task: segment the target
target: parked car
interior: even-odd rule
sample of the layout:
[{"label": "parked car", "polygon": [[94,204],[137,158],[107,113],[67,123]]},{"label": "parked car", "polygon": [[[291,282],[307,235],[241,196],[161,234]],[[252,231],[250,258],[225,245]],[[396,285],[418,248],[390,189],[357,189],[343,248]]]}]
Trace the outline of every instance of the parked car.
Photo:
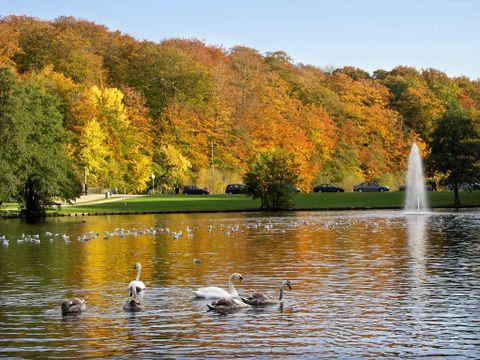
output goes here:
[{"label": "parked car", "polygon": [[383,192],[388,191],[390,190],[388,186],[383,186],[373,182],[364,182],[359,184],[358,184],[353,187],[353,191],[362,192]]},{"label": "parked car", "polygon": [[[460,190],[470,191],[475,190],[480,190],[480,183],[460,183],[462,184],[458,184],[459,191]],[[453,191],[454,187],[454,185],[452,184],[448,184],[447,187],[447,189]]]},{"label": "parked car", "polygon": [[185,186],[183,189],[183,194],[186,195],[208,195],[209,193],[209,191],[205,188],[201,188],[195,185],[191,186]]},{"label": "parked car", "polygon": [[225,191],[226,194],[246,194],[247,192],[247,186],[243,184],[228,184]]},{"label": "parked car", "polygon": [[342,192],[346,191],[342,188],[331,184],[321,184],[314,187],[313,192],[321,193],[322,192]]},{"label": "parked car", "polygon": [[[430,185],[425,185],[425,190],[428,191],[433,191],[433,187]],[[399,186],[399,191],[406,191],[407,187],[406,185],[403,185]]]}]

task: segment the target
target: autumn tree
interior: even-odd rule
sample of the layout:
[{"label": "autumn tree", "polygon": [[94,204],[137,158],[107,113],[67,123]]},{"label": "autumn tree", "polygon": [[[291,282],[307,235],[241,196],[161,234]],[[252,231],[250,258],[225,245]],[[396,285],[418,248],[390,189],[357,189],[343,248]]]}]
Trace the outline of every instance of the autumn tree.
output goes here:
[{"label": "autumn tree", "polygon": [[242,46],[226,49],[193,39],[167,39],[158,43],[143,41],[93,22],[67,17],[47,21],[25,16],[0,17],[0,64],[8,67],[58,100],[69,155],[81,173],[85,164],[90,164],[89,179],[90,185],[120,188],[132,192],[142,192],[153,169],[158,175],[171,166],[168,154],[176,154],[189,168],[188,175],[197,178],[211,166],[211,148],[215,151],[214,166],[221,179],[227,174],[237,179],[245,170],[248,160],[260,148],[280,147],[294,154],[303,182],[299,184],[305,190],[318,181],[332,181],[347,186],[362,179],[400,179],[404,170],[408,144],[413,137],[427,145],[427,154],[433,131],[445,113],[459,103],[474,119],[480,116],[480,86],[478,80],[450,77],[435,69],[418,70],[408,66],[399,66],[390,71],[378,70],[371,75],[362,69],[349,66],[338,69],[324,69],[304,64],[295,64],[289,54],[279,51],[262,54],[256,50]]},{"label": "autumn tree", "polygon": [[15,68],[16,66],[13,57],[20,49],[19,41],[18,36],[19,38],[18,30],[13,27],[6,19],[0,17],[0,66],[5,67]]},{"label": "autumn tree", "polygon": [[176,148],[172,144],[162,145],[155,153],[154,164],[155,182],[168,190],[172,190],[173,188],[182,184],[182,180],[189,174],[191,167],[190,161]]},{"label": "autumn tree", "polygon": [[[148,120],[143,119],[144,112],[141,108],[127,107],[124,102],[124,94],[116,88],[109,88],[101,89],[95,86],[84,91],[82,98],[78,105],[78,121],[79,125],[77,129],[78,153],[81,165],[87,168],[88,183],[95,186],[117,188],[126,191],[138,192],[144,190],[151,172],[152,161],[151,136],[148,130]],[[132,100],[132,104],[141,105],[137,102]]]}]

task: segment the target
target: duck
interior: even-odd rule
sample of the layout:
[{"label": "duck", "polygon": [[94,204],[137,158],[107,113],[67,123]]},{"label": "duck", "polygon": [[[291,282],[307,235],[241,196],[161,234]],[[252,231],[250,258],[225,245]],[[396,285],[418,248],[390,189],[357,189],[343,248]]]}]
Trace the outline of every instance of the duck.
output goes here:
[{"label": "duck", "polygon": [[132,292],[130,296],[126,301],[123,307],[124,310],[130,312],[137,312],[142,311],[144,307],[143,306],[142,300],[137,296],[136,287],[132,287]]},{"label": "duck", "polygon": [[86,307],[86,303],[84,299],[80,299],[80,298],[75,297],[73,298],[68,298],[63,301],[61,305],[62,314],[63,316],[67,315],[71,315],[80,314]]},{"label": "duck", "polygon": [[283,282],[280,288],[280,294],[278,299],[276,299],[270,295],[262,293],[255,293],[250,296],[246,297],[240,297],[241,301],[251,306],[258,307],[273,305],[277,304],[281,306],[284,302],[284,288],[292,289],[290,280],[281,281]]},{"label": "duck", "polygon": [[134,293],[139,296],[142,297],[146,289],[146,288],[145,284],[141,281],[140,282],[140,278],[142,267],[140,263],[136,263],[134,266],[134,270],[136,270],[137,274],[135,280],[132,280],[128,286],[129,294],[130,297],[133,297],[133,293]]},{"label": "duck", "polygon": [[227,298],[222,298],[214,301],[210,304],[207,304],[208,311],[213,311],[221,313],[224,313],[236,311],[250,306],[242,301],[231,297]]},{"label": "duck", "polygon": [[243,277],[240,273],[235,273],[230,275],[228,283],[229,285],[229,293],[225,290],[218,287],[211,287],[213,286],[200,288],[198,290],[193,292],[196,298],[209,299],[219,299],[230,298],[235,297],[233,298],[238,298],[238,293],[235,289],[233,284],[233,280],[238,280],[243,283]]}]

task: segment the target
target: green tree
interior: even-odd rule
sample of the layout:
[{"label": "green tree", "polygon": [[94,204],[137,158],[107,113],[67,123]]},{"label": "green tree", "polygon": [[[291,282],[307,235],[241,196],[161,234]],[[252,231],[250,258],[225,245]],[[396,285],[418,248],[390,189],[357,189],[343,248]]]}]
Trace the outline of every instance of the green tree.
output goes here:
[{"label": "green tree", "polygon": [[192,105],[202,106],[211,101],[213,88],[211,76],[205,68],[192,61],[179,50],[143,42],[129,60],[129,70],[126,84],[135,88],[143,93],[152,114],[157,117],[170,102],[177,102]]},{"label": "green tree", "polygon": [[0,88],[0,135],[3,147],[0,157],[0,171],[7,173],[5,183],[0,188],[3,195],[23,203],[22,212],[26,217],[36,217],[44,215],[47,208],[54,203],[56,199],[70,200],[75,198],[80,190],[79,182],[73,170],[72,164],[67,154],[67,149],[65,143],[65,134],[62,124],[62,117],[58,107],[58,99],[48,94],[34,83],[28,82],[21,84],[10,70],[0,70]]},{"label": "green tree", "polygon": [[0,171],[1,175],[0,188],[0,201],[12,200],[14,195],[14,189],[18,189],[21,183],[20,178],[16,175],[20,166],[23,161],[23,157],[26,152],[27,123],[23,121],[28,115],[23,104],[26,100],[24,95],[14,74],[6,68],[0,68],[0,141],[1,145],[0,158]]},{"label": "green tree", "polygon": [[248,169],[244,177],[244,181],[248,188],[248,192],[254,199],[261,198],[261,208],[265,210],[274,210],[287,209],[292,206],[292,193],[295,187],[300,180],[299,177],[300,172],[299,167],[294,160],[294,155],[278,147],[273,149],[257,153],[249,163]]},{"label": "green tree", "polygon": [[480,140],[478,131],[475,127],[473,119],[464,111],[457,107],[448,111],[439,121],[432,135],[431,152],[429,159],[429,167],[431,172],[437,171],[444,176],[443,182],[453,186],[454,194],[454,205],[460,205],[459,192],[459,184],[478,180],[480,177]]}]

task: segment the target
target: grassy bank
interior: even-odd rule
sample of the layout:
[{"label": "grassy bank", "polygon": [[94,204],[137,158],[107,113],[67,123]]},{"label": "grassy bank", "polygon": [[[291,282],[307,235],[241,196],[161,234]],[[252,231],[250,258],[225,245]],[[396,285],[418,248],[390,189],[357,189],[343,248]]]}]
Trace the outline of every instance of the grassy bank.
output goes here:
[{"label": "grassy bank", "polygon": [[[183,212],[206,211],[250,211],[258,209],[260,205],[259,200],[254,200],[242,195],[179,196],[166,196],[144,197],[136,198],[123,201],[65,207],[60,212],[65,213],[115,213],[138,212]],[[401,192],[388,192],[386,193],[327,193],[317,194],[307,193],[294,195],[294,208],[300,210],[345,209],[369,209],[384,208],[389,209],[402,208],[405,194]],[[432,192],[428,194],[431,206],[435,208],[452,207],[454,195],[450,192]],[[461,192],[461,198],[462,204],[468,206],[480,206],[480,192]]]},{"label": "grassy bank", "polygon": [[[64,215],[75,214],[133,213],[154,212],[194,212],[251,211],[259,209],[260,201],[249,198],[243,195],[220,195],[198,196],[167,195],[150,197],[146,196],[110,202],[89,203],[84,205],[66,206],[61,209],[59,213]],[[323,193],[319,194],[307,193],[294,194],[294,206],[296,210],[361,209],[399,209],[403,207],[405,193],[401,192],[373,193]],[[446,208],[453,207],[453,192],[431,192],[427,194],[432,208]],[[460,198],[463,205],[469,207],[475,206],[480,207],[480,191],[474,192],[460,192]],[[17,208],[13,203],[0,207],[0,215],[15,214],[12,210]]]}]

